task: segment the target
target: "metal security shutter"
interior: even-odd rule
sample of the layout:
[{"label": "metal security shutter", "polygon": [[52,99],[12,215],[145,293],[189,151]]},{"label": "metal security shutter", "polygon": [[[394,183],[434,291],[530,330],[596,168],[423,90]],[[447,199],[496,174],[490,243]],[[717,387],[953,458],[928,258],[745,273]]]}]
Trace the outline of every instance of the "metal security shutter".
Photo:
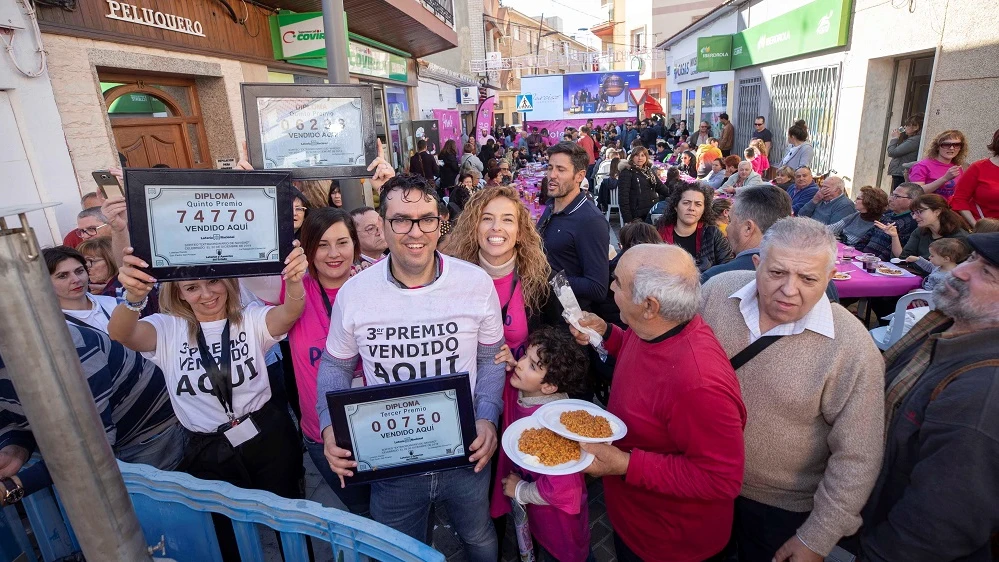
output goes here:
[{"label": "metal security shutter", "polygon": [[[762,77],[739,80],[738,101],[738,109],[735,123],[736,127],[735,148],[742,147],[747,147],[754,131],[753,123],[759,114],[759,105],[762,87]],[[737,150],[736,155],[741,155]]]},{"label": "metal security shutter", "polygon": [[785,74],[774,74],[771,79],[771,103],[769,127],[773,134],[773,141],[771,162],[779,163],[787,148],[787,131],[795,121],[801,119],[806,122],[814,152],[811,168],[818,174],[830,170],[838,95],[838,83],[840,75],[839,65]]}]

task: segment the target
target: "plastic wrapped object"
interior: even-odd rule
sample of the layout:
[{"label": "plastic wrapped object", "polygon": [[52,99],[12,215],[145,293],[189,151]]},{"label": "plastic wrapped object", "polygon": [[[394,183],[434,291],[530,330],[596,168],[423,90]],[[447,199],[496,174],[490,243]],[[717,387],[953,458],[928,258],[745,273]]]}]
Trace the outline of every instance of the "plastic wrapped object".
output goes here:
[{"label": "plastic wrapped object", "polygon": [[602,343],[602,335],[591,329],[580,325],[579,321],[583,316],[583,312],[563,271],[559,271],[549,282],[552,287],[563,308],[563,318],[577,330],[588,335],[590,346],[596,350],[602,362],[607,360],[607,352]]}]

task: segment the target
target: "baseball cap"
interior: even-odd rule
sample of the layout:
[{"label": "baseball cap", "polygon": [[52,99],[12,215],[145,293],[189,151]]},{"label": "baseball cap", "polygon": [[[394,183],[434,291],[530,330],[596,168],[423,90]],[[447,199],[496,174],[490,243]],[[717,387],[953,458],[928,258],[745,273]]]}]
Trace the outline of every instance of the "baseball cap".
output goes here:
[{"label": "baseball cap", "polygon": [[979,256],[996,265],[999,266],[999,233],[980,233],[976,234],[972,234],[967,237],[967,241]]}]

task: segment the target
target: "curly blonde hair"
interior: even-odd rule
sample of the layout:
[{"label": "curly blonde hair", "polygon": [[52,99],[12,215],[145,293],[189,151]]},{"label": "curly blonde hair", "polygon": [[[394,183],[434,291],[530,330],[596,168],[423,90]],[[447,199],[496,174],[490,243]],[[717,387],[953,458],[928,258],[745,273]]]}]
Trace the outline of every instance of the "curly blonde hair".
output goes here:
[{"label": "curly blonde hair", "polygon": [[951,165],[963,166],[968,153],[968,142],[966,137],[961,131],[955,130],[947,130],[937,135],[930,143],[925,154],[925,158],[932,159],[938,156],[940,143],[948,139],[957,139],[963,144],[958,154],[952,160]]},{"label": "curly blonde hair", "polygon": [[749,144],[749,147],[754,148],[757,154],[761,155],[765,157],[768,156],[766,146],[763,140],[758,138],[752,138]]},{"label": "curly blonde hair", "polygon": [[549,290],[548,281],[551,269],[543,250],[542,242],[527,209],[520,201],[518,191],[514,188],[507,186],[494,186],[477,191],[466,204],[455,227],[448,236],[441,249],[443,253],[477,265],[479,260],[478,227],[485,207],[495,198],[504,197],[515,203],[517,210],[518,233],[515,248],[515,264],[521,283],[525,306],[529,313],[540,311],[547,299]]}]

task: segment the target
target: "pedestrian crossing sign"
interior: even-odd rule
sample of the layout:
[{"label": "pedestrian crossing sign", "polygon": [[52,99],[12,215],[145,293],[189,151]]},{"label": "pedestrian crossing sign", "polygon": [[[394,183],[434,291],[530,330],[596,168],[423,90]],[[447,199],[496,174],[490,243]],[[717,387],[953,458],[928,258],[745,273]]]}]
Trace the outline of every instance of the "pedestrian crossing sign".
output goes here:
[{"label": "pedestrian crossing sign", "polygon": [[522,94],[517,96],[516,100],[517,108],[517,112],[528,112],[533,110],[533,103],[532,94]]}]

